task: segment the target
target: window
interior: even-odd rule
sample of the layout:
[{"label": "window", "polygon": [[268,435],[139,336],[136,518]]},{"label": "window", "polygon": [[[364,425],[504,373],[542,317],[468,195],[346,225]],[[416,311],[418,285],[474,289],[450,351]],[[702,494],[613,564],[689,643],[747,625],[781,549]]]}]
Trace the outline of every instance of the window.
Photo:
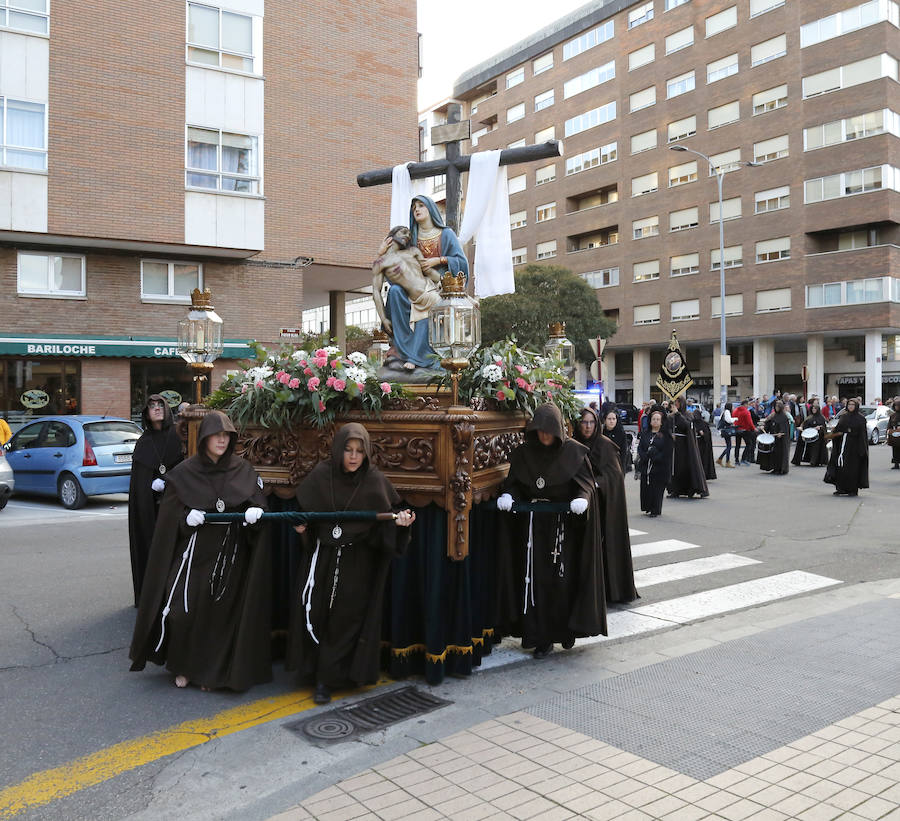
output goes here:
[{"label": "window", "polygon": [[[726,246],[724,249],[725,265],[725,269],[740,267],[742,266],[742,245],[735,246]],[[720,250],[717,248],[710,251],[710,269],[714,271],[719,269],[720,265]]]},{"label": "window", "polygon": [[473,99],[470,106],[470,114],[474,115],[478,110],[480,104],[488,100],[497,93],[495,87],[491,92],[484,93]]},{"label": "window", "polygon": [[547,166],[537,169],[536,174],[535,185],[541,185],[554,181],[556,178],[556,164],[552,164]]},{"label": "window", "polygon": [[784,135],[756,143],[755,142],[753,147],[754,151],[754,162],[763,163],[788,156],[788,135]]},{"label": "window", "polygon": [[571,79],[564,83],[564,98],[566,99],[588,90],[609,81],[615,77],[615,61],[613,60]]},{"label": "window", "polygon": [[803,78],[802,85],[804,99],[821,94],[828,93],[886,77],[898,81],[898,60],[884,53]]},{"label": "window", "polygon": [[707,84],[714,83],[727,77],[738,73],[739,68],[738,55],[735,53],[719,59],[707,64]]},{"label": "window", "polygon": [[758,313],[791,310],[791,293],[790,288],[784,288],[761,291],[756,292],[756,312]]},{"label": "window", "polygon": [[667,132],[668,132],[667,140],[669,143],[678,141],[687,138],[696,134],[696,116],[692,115],[688,117],[668,124]]},{"label": "window", "polygon": [[658,172],[652,172],[632,179],[632,197],[635,197],[654,192],[658,190]]},{"label": "window", "polygon": [[634,112],[653,105],[656,103],[656,90],[654,85],[650,87],[634,93],[630,95],[630,111]]},{"label": "window", "polygon": [[510,227],[512,230],[527,226],[527,212],[524,210],[510,213]]},{"label": "window", "polygon": [[688,92],[694,90],[695,86],[695,74],[693,70],[670,79],[666,82],[667,92],[667,100]]},{"label": "window", "polygon": [[[725,295],[725,316],[739,316],[743,314],[743,294]],[[721,317],[721,297],[711,297],[711,317]]]},{"label": "window", "polygon": [[878,244],[877,230],[872,232],[876,234],[873,242],[870,242],[870,230],[859,230],[843,231],[838,234],[838,250],[852,250],[862,248],[871,247]]},{"label": "window", "polygon": [[249,72],[256,72],[253,44],[253,17],[205,5],[188,3],[187,61],[194,63]]},{"label": "window", "polygon": [[787,84],[760,92],[754,94],[752,98],[753,116],[787,106]]},{"label": "window", "polygon": [[554,103],[554,89],[551,89],[535,96],[534,101],[534,111],[537,112],[553,105]]},{"label": "window", "polygon": [[24,295],[34,295],[64,297],[85,297],[85,257],[74,255],[50,255],[27,252],[17,252],[17,293]]},{"label": "window", "polygon": [[668,11],[685,4],[691,1],[689,0],[666,0],[665,5],[665,10]]},{"label": "window", "polygon": [[525,117],[525,103],[520,103],[507,109],[506,114],[506,123],[512,123]]},{"label": "window", "polygon": [[790,190],[789,186],[782,186],[780,187],[766,190],[755,193],[754,197],[756,214],[766,213],[770,211],[785,209],[790,207]]},{"label": "window", "polygon": [[658,324],[660,320],[659,304],[635,306],[633,307],[634,325]]},{"label": "window", "polygon": [[523,138],[508,144],[507,148],[514,148],[525,147],[527,141]]},{"label": "window", "polygon": [[699,254],[695,252],[670,257],[670,276],[674,277],[694,274],[699,272]]},{"label": "window", "polygon": [[611,162],[616,160],[617,156],[617,141],[609,144],[596,148],[590,150],[566,159],[566,176],[586,170],[590,168]]},{"label": "window", "polygon": [[631,136],[631,153],[633,154],[652,149],[657,147],[657,134],[656,129],[654,129]]},{"label": "window", "polygon": [[47,139],[46,104],[27,102],[0,97],[0,166],[45,171],[47,167]]},{"label": "window", "polygon": [[0,0],[0,26],[32,33],[47,34],[49,30],[48,13],[48,0]]},{"label": "window", "polygon": [[533,75],[537,75],[552,68],[554,64],[553,57],[553,53],[550,52],[537,58],[532,61],[532,67]]},{"label": "window", "polygon": [[657,215],[632,221],[633,235],[633,239],[636,240],[659,235],[659,219]]},{"label": "window", "polygon": [[536,132],[534,139],[535,143],[544,143],[555,139],[555,128],[553,125]]},{"label": "window", "polygon": [[813,45],[877,23],[886,21],[898,27],[898,4],[892,0],[870,0],[870,1],[822,18],[801,26],[801,48]]},{"label": "window", "polygon": [[514,194],[526,190],[526,174],[522,174],[508,179],[508,194]]},{"label": "window", "polygon": [[188,187],[249,194],[260,194],[260,185],[258,147],[258,138],[254,136],[188,126],[187,131],[186,183]]},{"label": "window", "polygon": [[158,260],[141,260],[141,300],[168,301],[190,304],[192,291],[196,288],[202,288],[202,266],[197,263],[173,262]]},{"label": "window", "polygon": [[568,137],[610,121],[616,118],[616,100],[565,121],[565,136]]},{"label": "window", "polygon": [[649,281],[659,279],[659,260],[650,260],[648,261],[633,263],[633,281],[638,282]]},{"label": "window", "polygon": [[693,45],[694,41],[694,30],[693,26],[689,26],[666,37],[665,42],[667,56],[668,55]]},{"label": "window", "polygon": [[523,247],[521,248],[517,248],[512,250],[512,262],[513,266],[523,264],[527,262],[527,249]]},{"label": "window", "polygon": [[756,263],[762,263],[776,261],[790,258],[790,237],[779,238],[761,241],[756,243]]},{"label": "window", "polygon": [[653,62],[655,58],[655,44],[651,43],[628,54],[628,60],[629,72]]},{"label": "window", "polygon": [[855,171],[845,172],[805,181],[804,186],[804,203],[811,203],[885,189],[896,190],[900,187],[900,170],[886,164]]},{"label": "window", "polygon": [[750,0],[750,15],[751,19],[764,13],[784,5],[785,0]]},{"label": "window", "polygon": [[471,137],[472,146],[475,147],[477,146],[480,138],[486,134],[491,130],[487,126],[472,132]]},{"label": "window", "polygon": [[671,302],[671,321],[682,321],[699,319],[699,299],[690,299]]},{"label": "window", "polygon": [[[722,211],[724,220],[736,219],[741,217],[741,197],[736,197],[722,201]],[[719,221],[719,202],[709,203],[709,220],[711,224]]]},{"label": "window", "polygon": [[670,232],[679,231],[697,227],[699,223],[698,207],[694,206],[689,208],[673,211],[669,213]]},{"label": "window", "polygon": [[696,181],[698,177],[698,165],[696,160],[670,167],[668,170],[668,187],[670,188]]},{"label": "window", "polygon": [[570,251],[580,251],[598,248],[616,244],[618,243],[618,226],[612,226],[596,232],[575,237],[570,237],[571,243]]},{"label": "window", "polygon": [[614,35],[614,21],[610,19],[591,30],[571,40],[563,45],[563,60],[568,60],[598,45],[611,39]]},{"label": "window", "polygon": [[619,267],[615,267],[589,272],[581,274],[582,278],[592,287],[596,289],[599,288],[611,287],[619,285]]},{"label": "window", "polygon": [[556,256],[557,252],[557,244],[556,240],[552,240],[536,244],[536,256],[538,260],[552,258]]},{"label": "window", "polygon": [[654,2],[650,0],[650,2],[644,3],[628,13],[628,30],[652,20],[654,15]]},{"label": "window", "polygon": [[739,120],[739,101],[735,100],[712,109],[708,110],[708,128],[711,130],[735,122]]},{"label": "window", "polygon": [[737,13],[736,6],[731,7],[711,16],[707,17],[705,21],[706,31],[706,37],[708,38],[737,25]]},{"label": "window", "polygon": [[781,35],[758,44],[751,47],[751,66],[754,67],[786,55],[786,35],[782,34]]},{"label": "window", "polygon": [[804,150],[811,150],[880,134],[887,132],[900,137],[900,115],[889,109],[878,110],[804,129]]},{"label": "window", "polygon": [[875,277],[849,281],[827,283],[807,286],[806,291],[806,308],[812,308],[859,304],[886,301],[896,301],[896,279],[889,277]]},{"label": "window", "polygon": [[556,202],[552,202],[536,206],[536,222],[543,222],[556,218]]},{"label": "window", "polygon": [[710,177],[718,173],[726,173],[738,170],[741,166],[740,149],[735,149],[712,155],[710,158],[712,167],[710,171]]},{"label": "window", "polygon": [[524,82],[524,67],[520,67],[506,75],[506,88],[508,89]]}]

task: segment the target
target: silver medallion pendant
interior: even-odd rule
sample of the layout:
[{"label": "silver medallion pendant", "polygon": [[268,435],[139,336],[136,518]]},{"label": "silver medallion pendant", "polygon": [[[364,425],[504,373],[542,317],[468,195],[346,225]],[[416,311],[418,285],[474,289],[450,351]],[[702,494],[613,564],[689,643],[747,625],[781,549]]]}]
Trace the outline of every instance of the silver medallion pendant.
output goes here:
[{"label": "silver medallion pendant", "polygon": [[538,477],[535,482],[535,484],[538,489],[542,489],[544,488],[546,483],[544,478],[542,477]]},{"label": "silver medallion pendant", "polygon": [[220,513],[224,512],[226,507],[225,502],[221,499],[217,499],[215,506],[216,510]]},{"label": "silver medallion pendant", "polygon": [[161,463],[158,468],[158,471],[160,475],[164,475],[166,472],[166,467],[165,465]]},{"label": "silver medallion pendant", "polygon": [[339,525],[335,525],[332,531],[332,535],[335,540],[339,539],[343,533],[342,529]]}]

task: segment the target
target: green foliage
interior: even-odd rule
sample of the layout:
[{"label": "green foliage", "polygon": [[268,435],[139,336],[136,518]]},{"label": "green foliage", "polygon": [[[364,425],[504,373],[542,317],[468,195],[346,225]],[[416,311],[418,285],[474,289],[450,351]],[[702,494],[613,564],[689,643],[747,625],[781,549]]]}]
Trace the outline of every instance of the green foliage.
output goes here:
[{"label": "green foliage", "polygon": [[561,266],[530,264],[515,272],[516,293],[481,299],[482,341],[486,345],[514,336],[523,345],[534,350],[542,350],[548,336],[549,322],[560,321],[566,322],[566,335],[575,347],[576,359],[587,364],[595,358],[587,341],[600,336],[606,339],[616,331],[615,323],[604,315],[594,290],[584,279]]},{"label": "green foliage", "polygon": [[[372,333],[354,325],[349,325],[346,329],[347,353],[356,352],[366,352],[372,343]],[[327,331],[318,334],[304,333],[297,341],[297,345],[301,348],[308,350],[321,349],[333,343]]]}]

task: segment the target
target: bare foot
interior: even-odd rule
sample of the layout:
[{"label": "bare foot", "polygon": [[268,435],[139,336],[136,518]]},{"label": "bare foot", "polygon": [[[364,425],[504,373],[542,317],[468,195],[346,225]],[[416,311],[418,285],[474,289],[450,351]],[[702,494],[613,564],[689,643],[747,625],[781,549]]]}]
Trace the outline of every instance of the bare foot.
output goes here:
[{"label": "bare foot", "polygon": [[416,366],[414,363],[410,362],[405,362],[403,366],[404,370],[411,371],[415,370]]},{"label": "bare foot", "polygon": [[185,688],[189,684],[189,680],[186,676],[182,675],[177,675],[175,678],[175,686],[179,688]]}]

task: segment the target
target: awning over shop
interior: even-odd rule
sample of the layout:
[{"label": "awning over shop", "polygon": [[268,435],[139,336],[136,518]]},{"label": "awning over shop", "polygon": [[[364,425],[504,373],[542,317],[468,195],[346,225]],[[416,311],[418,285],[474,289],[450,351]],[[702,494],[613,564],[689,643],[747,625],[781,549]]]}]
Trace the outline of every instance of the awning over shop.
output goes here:
[{"label": "awning over shop", "polygon": [[[175,337],[106,337],[94,336],[88,337],[45,335],[38,336],[21,335],[17,336],[0,336],[0,355],[91,357],[115,357],[178,358]],[[253,353],[245,340],[225,340],[222,358],[229,359],[252,358]]]}]

